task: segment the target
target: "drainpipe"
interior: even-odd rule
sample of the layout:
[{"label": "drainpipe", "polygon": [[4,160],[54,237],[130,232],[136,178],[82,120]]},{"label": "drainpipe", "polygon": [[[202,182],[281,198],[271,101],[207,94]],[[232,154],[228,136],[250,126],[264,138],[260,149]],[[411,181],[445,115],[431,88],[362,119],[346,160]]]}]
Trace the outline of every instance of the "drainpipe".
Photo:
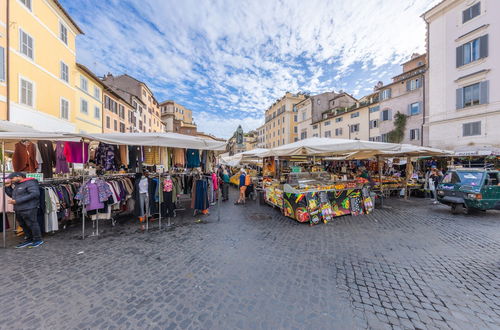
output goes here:
[{"label": "drainpipe", "polygon": [[424,129],[426,121],[426,98],[427,100],[426,91],[426,73],[428,77],[428,75],[430,64],[430,58],[429,37],[429,22],[423,17],[424,20],[426,24],[426,60],[427,64],[426,66],[426,70],[424,73],[422,81],[423,81],[422,88],[423,86],[423,119],[421,129],[421,146],[425,145],[424,144]]},{"label": "drainpipe", "polygon": [[6,57],[6,102],[7,106],[6,111],[6,120],[9,121],[10,119],[10,12],[10,8],[9,3],[10,5],[10,0],[7,0],[6,3]]}]

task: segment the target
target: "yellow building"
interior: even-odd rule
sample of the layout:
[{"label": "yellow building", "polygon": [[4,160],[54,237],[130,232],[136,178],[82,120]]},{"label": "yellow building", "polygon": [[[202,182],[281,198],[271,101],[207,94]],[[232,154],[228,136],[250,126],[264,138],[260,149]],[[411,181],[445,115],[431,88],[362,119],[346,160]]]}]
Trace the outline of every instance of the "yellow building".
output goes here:
[{"label": "yellow building", "polygon": [[[15,123],[29,125],[38,130],[75,132],[77,130],[76,119],[79,107],[79,101],[76,97],[76,89],[73,83],[79,74],[76,65],[76,36],[83,33],[63,8],[57,0],[40,1],[20,0],[9,2],[9,49],[10,59],[9,66],[10,108],[9,113],[4,113],[3,117]],[[6,8],[6,0],[1,0],[0,8]],[[6,25],[4,20],[0,25]]]},{"label": "yellow building", "polygon": [[86,67],[81,64],[76,63],[77,73],[73,79],[76,91],[76,97],[75,99],[77,106],[75,110],[75,123],[77,131],[81,133],[102,133],[103,131],[102,111],[103,89],[103,85],[100,79],[96,76]]},{"label": "yellow building", "polygon": [[298,140],[297,127],[298,117],[295,106],[297,104],[307,97],[302,93],[294,94],[287,92],[284,96],[279,99],[265,111],[265,142],[267,149],[294,142]]}]

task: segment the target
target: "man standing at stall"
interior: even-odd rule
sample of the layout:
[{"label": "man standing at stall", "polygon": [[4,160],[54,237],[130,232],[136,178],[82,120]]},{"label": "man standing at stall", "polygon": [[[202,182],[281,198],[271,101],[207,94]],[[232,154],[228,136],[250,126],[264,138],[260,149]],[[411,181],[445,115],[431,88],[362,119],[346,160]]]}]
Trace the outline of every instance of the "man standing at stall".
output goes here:
[{"label": "man standing at stall", "polygon": [[26,237],[25,241],[16,246],[16,248],[33,247],[37,247],[43,244],[43,241],[41,237],[41,230],[37,218],[37,213],[39,205],[40,191],[39,184],[37,180],[33,178],[26,178],[25,173],[15,172],[9,175],[5,183],[5,193],[13,199],[9,203],[14,205],[14,209],[17,220],[22,228]]},{"label": "man standing at stall", "polygon": [[239,182],[239,198],[235,204],[235,205],[244,204],[245,204],[246,199],[246,195],[245,195],[247,187],[246,184],[246,173],[244,169],[241,169],[240,173]]}]

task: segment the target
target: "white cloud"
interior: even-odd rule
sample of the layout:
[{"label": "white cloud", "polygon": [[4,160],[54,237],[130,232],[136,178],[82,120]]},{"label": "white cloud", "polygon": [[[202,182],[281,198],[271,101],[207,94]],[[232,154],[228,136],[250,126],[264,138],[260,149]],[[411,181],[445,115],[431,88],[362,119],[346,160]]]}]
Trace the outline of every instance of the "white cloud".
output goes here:
[{"label": "white cloud", "polygon": [[[352,92],[365,91],[373,85],[373,80],[386,79],[398,72],[383,72],[388,64],[400,63],[413,53],[424,51],[425,27],[420,15],[439,0],[392,0],[378,1],[356,0],[347,1],[339,0],[294,0],[282,1],[258,0],[247,2],[226,0],[204,1],[197,0],[171,1],[164,0],[78,1],[63,0],[71,13],[83,27],[86,33],[78,42],[78,59],[101,75],[109,71],[118,74],[126,72],[148,83],[159,99],[174,99],[180,103],[190,103],[196,120],[205,131],[226,136],[230,135],[240,121],[252,129],[260,123],[265,109],[286,91],[298,91],[321,92],[338,87]],[[359,77],[365,75],[367,80],[359,83]]]}]

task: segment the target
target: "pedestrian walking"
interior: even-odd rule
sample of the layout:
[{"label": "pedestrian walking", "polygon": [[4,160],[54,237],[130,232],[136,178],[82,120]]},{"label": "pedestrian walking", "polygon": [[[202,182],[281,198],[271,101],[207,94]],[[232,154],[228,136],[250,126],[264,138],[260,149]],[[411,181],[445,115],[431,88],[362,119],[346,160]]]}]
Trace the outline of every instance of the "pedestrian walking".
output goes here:
[{"label": "pedestrian walking", "polygon": [[227,201],[229,199],[228,196],[230,182],[230,178],[227,170],[225,168],[222,173],[222,193],[223,201]]},{"label": "pedestrian walking", "polygon": [[246,185],[246,173],[244,169],[241,169],[240,173],[239,182],[239,197],[237,201],[236,200],[235,205],[244,204],[245,204],[246,200],[246,196],[245,195],[247,186]]},{"label": "pedestrian walking", "polygon": [[41,236],[41,230],[37,218],[37,214],[39,205],[40,191],[39,184],[37,180],[33,178],[26,178],[25,173],[15,172],[9,175],[5,183],[5,193],[13,199],[9,203],[14,205],[14,209],[18,223],[22,228],[26,237],[25,241],[16,246],[16,248],[33,247],[38,247],[44,243]]}]

